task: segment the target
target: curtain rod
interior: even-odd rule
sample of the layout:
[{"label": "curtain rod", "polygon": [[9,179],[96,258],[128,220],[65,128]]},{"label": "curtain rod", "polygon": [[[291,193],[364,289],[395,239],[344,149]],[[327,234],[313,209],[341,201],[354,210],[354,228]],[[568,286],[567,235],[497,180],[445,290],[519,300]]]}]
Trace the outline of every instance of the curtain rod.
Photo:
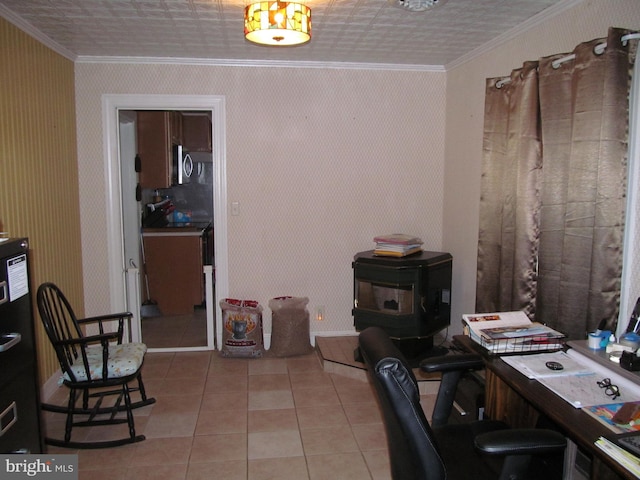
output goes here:
[{"label": "curtain rod", "polygon": [[[552,68],[557,69],[563,64],[576,58],[576,54],[572,54],[562,57],[552,62]],[[621,37],[622,46],[626,46],[629,40],[640,39],[640,32],[638,33],[633,33],[625,35]],[[597,55],[601,55],[605,50],[607,46],[607,41],[602,43],[598,44],[594,47],[594,51]],[[511,82],[510,77],[505,77],[500,79],[495,83],[495,87],[499,89]]]},{"label": "curtain rod", "polygon": [[[572,54],[567,56],[563,57],[552,62],[552,68],[556,69],[560,67],[562,64],[575,59],[576,55]],[[628,34],[621,37],[621,42],[623,46],[626,46],[629,40],[636,39],[640,39],[640,33],[635,33],[631,34]],[[598,44],[594,47],[594,53],[597,55],[601,55],[605,50],[607,46],[607,41],[602,43]]]}]

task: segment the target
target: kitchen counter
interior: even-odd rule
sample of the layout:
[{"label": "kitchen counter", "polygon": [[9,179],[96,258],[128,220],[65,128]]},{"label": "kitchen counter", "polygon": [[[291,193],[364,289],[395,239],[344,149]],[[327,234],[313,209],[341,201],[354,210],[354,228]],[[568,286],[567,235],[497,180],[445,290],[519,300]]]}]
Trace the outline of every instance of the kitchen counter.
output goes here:
[{"label": "kitchen counter", "polygon": [[174,236],[201,236],[211,229],[211,222],[189,222],[187,223],[168,223],[165,227],[143,228],[141,234],[145,237]]}]

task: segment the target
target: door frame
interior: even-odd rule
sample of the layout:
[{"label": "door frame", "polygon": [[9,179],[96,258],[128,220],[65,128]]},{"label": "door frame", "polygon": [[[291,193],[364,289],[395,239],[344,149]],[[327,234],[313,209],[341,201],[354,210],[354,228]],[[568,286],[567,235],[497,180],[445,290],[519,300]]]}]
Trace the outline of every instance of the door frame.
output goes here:
[{"label": "door frame", "polygon": [[[175,347],[164,351],[211,350],[215,349],[215,336],[219,336],[222,314],[219,304],[221,298],[227,298],[229,289],[228,280],[227,203],[225,97],[217,95],[183,95],[103,94],[102,102],[103,130],[107,203],[107,228],[109,280],[113,311],[122,311],[127,309],[126,260],[124,252],[124,232],[122,214],[121,162],[119,144],[119,110],[201,110],[211,111],[212,121],[213,173],[214,178],[213,211],[215,278],[215,323],[207,320],[207,347]],[[139,323],[139,315],[135,316]]]}]

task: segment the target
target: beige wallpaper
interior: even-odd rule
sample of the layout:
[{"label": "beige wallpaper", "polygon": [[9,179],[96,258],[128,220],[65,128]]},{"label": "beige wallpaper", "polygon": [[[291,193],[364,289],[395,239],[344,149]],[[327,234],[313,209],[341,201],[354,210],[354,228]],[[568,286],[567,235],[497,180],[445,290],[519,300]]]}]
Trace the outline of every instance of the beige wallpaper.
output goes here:
[{"label": "beige wallpaper", "polygon": [[317,69],[76,63],[76,83],[79,171],[84,259],[85,306],[89,312],[101,312],[110,305],[104,287],[107,283],[105,191],[101,99],[102,94],[156,94],[225,95],[226,103],[227,194],[229,202],[239,202],[239,216],[228,216],[229,294],[234,297],[258,300],[265,308],[265,331],[270,331],[268,299],[282,295],[309,296],[309,310],[324,305],[325,321],[311,323],[312,332],[353,332],[351,309],[353,288],[351,263],[354,253],[374,248],[373,237],[380,233],[407,232],[422,237],[428,250],[443,250],[442,229],[444,166],[445,78],[444,72],[417,72]]},{"label": "beige wallpaper", "polygon": [[458,320],[463,313],[473,312],[475,304],[475,292],[476,254],[478,231],[478,219],[485,79],[509,74],[512,69],[520,67],[524,61],[562,52],[571,52],[576,44],[595,38],[606,37],[608,27],[613,26],[640,29],[640,3],[636,0],[587,0],[559,16],[533,28],[493,50],[447,72],[447,89],[443,244],[452,253],[456,267],[454,271],[452,324],[459,333],[461,328]]},{"label": "beige wallpaper", "polygon": [[458,317],[474,309],[478,205],[485,77],[506,75],[527,60],[572,49],[577,43],[605,35],[609,26],[640,28],[640,13],[637,0],[586,0],[555,18],[532,27],[510,41],[446,72],[421,72],[360,70],[77,63],[76,72],[81,206],[83,229],[85,296],[88,311],[102,311],[110,301],[102,290],[107,270],[106,255],[105,188],[100,110],[100,95],[132,93],[225,95],[226,103],[228,201],[240,203],[240,216],[228,216],[229,274],[230,296],[256,299],[266,306],[269,299],[279,295],[309,296],[309,309],[324,305],[326,321],[311,323],[312,332],[352,332],[352,255],[373,247],[372,236],[385,232],[409,232],[423,237],[427,249],[453,253],[452,333],[460,332]]},{"label": "beige wallpaper", "polygon": [[[82,254],[80,244],[80,230],[74,99],[74,66],[72,62],[57,54],[0,17],[0,230],[7,231],[13,237],[29,237],[31,264],[31,288],[35,304],[35,290],[43,281],[53,281],[62,288],[80,317],[83,313]],[[36,312],[35,316],[39,373],[43,382],[58,369],[57,361]]]}]

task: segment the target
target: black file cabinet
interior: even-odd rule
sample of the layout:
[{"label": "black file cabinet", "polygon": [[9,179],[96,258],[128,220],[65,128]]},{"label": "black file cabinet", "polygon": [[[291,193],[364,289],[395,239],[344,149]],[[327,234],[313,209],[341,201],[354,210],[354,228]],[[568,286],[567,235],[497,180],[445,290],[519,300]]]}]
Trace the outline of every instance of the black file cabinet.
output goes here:
[{"label": "black file cabinet", "polygon": [[0,453],[42,453],[43,449],[41,430],[37,373],[31,290],[28,259],[28,239],[10,239],[0,243]]}]

